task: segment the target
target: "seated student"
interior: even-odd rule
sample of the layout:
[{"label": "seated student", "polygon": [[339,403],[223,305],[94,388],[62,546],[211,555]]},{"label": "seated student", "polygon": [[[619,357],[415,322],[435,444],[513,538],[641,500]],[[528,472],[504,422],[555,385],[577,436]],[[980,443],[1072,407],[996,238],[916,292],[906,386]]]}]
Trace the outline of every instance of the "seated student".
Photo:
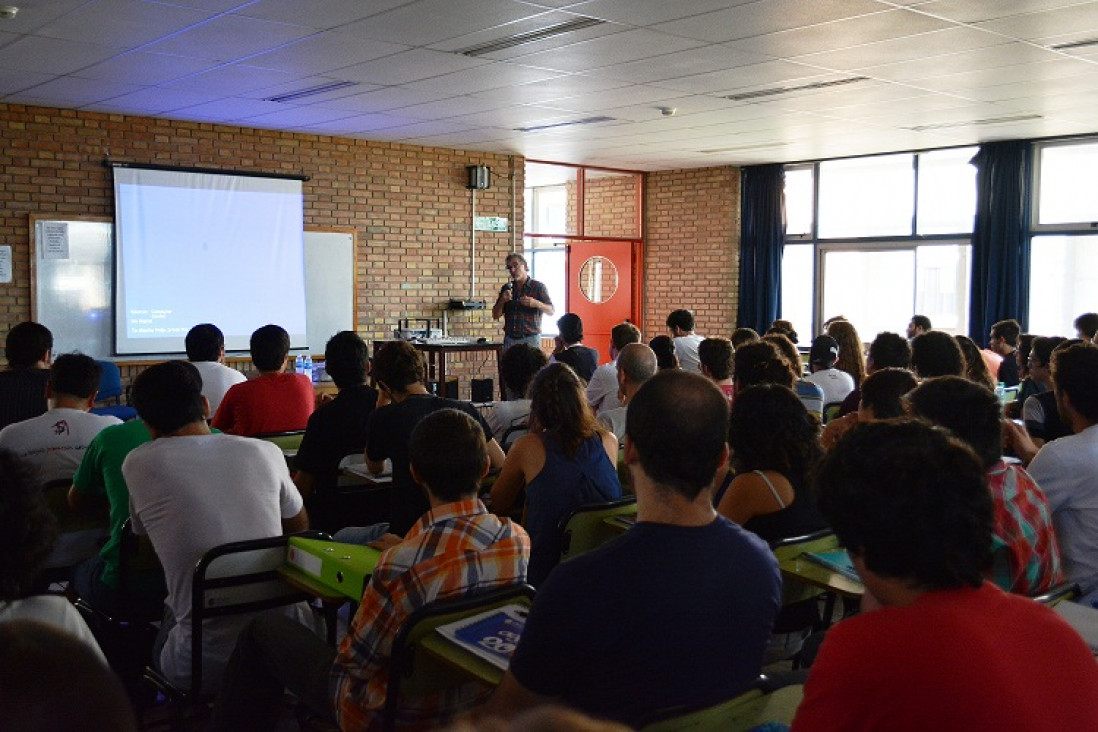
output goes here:
[{"label": "seated student", "polygon": [[[191,589],[195,565],[209,549],[226,543],[276,536],[309,528],[300,493],[293,484],[280,449],[272,443],[230,435],[212,434],[207,424],[208,405],[201,393],[202,379],[192,364],[178,360],[152,365],[135,378],[131,397],[142,421],[146,424],[153,440],[134,449],[123,463],[123,477],[129,489],[133,531],[139,535],[147,534],[163,567],[168,589],[164,619],[153,653],[153,663],[174,685],[189,688],[191,664]],[[249,615],[233,615],[206,621],[203,638],[204,691],[216,689],[238,631],[248,621]],[[307,620],[307,608],[301,606],[270,611],[294,613]]]},{"label": "seated student", "polygon": [[853,324],[844,318],[839,318],[829,323],[825,328],[825,334],[834,339],[839,346],[839,355],[834,367],[851,376],[855,387],[860,385],[866,374],[865,346]]},{"label": "seated student", "polygon": [[641,331],[629,321],[614,326],[611,330],[610,357],[611,361],[598,367],[590,379],[586,392],[588,402],[597,415],[621,406],[618,396],[618,388],[616,362],[621,352],[628,344],[641,342]]},{"label": "seated student", "polygon": [[[824,402],[824,391],[817,385],[803,377],[803,367],[800,354],[793,342],[785,335],[774,333],[764,336],[762,340],[776,346],[779,352],[786,360],[794,378],[793,389],[809,413],[818,421],[822,421],[822,413]],[[757,357],[762,352],[755,352],[757,356],[752,356],[749,360]]]},{"label": "seated student", "polygon": [[409,468],[409,440],[416,425],[426,416],[443,409],[457,409],[475,419],[484,431],[491,467],[499,468],[503,465],[504,454],[487,423],[470,403],[434,396],[427,389],[424,356],[407,341],[392,341],[381,347],[375,354],[373,371],[379,390],[377,407],[368,420],[365,460],[368,469],[375,475],[383,473],[386,459],[392,463],[392,484],[389,494],[389,522],[344,528],[336,536],[337,541],[364,544],[379,540],[387,531],[397,538],[403,537],[429,508],[427,497],[411,475]]},{"label": "seated student", "polygon": [[947,375],[963,376],[965,360],[959,345],[951,335],[943,331],[933,330],[916,336],[911,343],[911,367],[918,378],[925,379]]},{"label": "seated student", "polygon": [[657,356],[657,362],[660,370],[672,370],[681,368],[671,337],[663,335],[655,337],[649,341],[649,346]]},{"label": "seated student", "polygon": [[[530,546],[528,537],[519,525],[489,513],[476,496],[489,463],[483,429],[470,415],[446,407],[423,417],[413,428],[408,448],[411,474],[428,496],[430,508],[403,538],[392,538],[379,558],[347,635],[336,650],[294,623],[271,617],[259,618],[244,630],[232,655],[224,685],[214,707],[213,729],[238,731],[275,729],[285,686],[314,711],[345,729],[377,729],[385,702],[392,642],[401,626],[413,611],[432,601],[503,587],[524,581]],[[483,686],[473,683],[456,690],[421,698],[403,698],[398,721],[401,725],[436,726],[483,696]]]},{"label": "seated student", "polygon": [[[106,661],[96,641],[81,616],[67,599],[60,595],[29,595],[38,572],[50,554],[57,537],[57,522],[48,505],[32,466],[8,450],[0,449],[0,625],[14,620],[35,620],[55,627],[74,637],[89,648],[102,663]],[[6,727],[7,717],[0,727]]]},{"label": "seated student", "polygon": [[43,483],[71,479],[78,467],[85,450],[94,436],[107,427],[122,423],[115,417],[90,413],[100,382],[101,367],[91,358],[82,354],[75,353],[58,356],[50,367],[46,393],[51,408],[39,416],[10,425],[0,431],[0,445],[27,459],[37,470],[39,480]]},{"label": "seated student", "polygon": [[0,373],[0,429],[10,424],[40,415],[47,410],[46,388],[53,344],[52,333],[44,326],[31,320],[14,325],[7,335],[5,343],[5,356],[9,367]]},{"label": "seated student", "polygon": [[975,342],[967,336],[958,334],[953,337],[961,349],[965,362],[965,367],[962,376],[971,381],[994,391],[997,385]]},{"label": "seated student", "polygon": [[110,730],[114,732],[135,732],[137,728],[131,703],[121,682],[106,665],[97,647],[93,650],[75,637],[52,626],[32,620],[0,622],[0,717],[6,730]]},{"label": "seated student", "polygon": [[728,400],[711,382],[697,374],[670,370],[648,379],[631,402],[627,422],[625,456],[637,498],[637,524],[625,534],[602,547],[558,566],[539,590],[510,667],[485,712],[510,717],[532,706],[556,701],[590,714],[634,725],[662,709],[703,707],[734,697],[750,688],[758,676],[765,648],[780,601],[780,582],[776,559],[762,540],[714,513],[708,489],[718,468],[727,461]]},{"label": "seated student", "polygon": [[[896,333],[886,332],[880,332],[869,347],[866,359],[866,372],[867,376],[880,369],[889,368],[909,369],[912,350],[907,340]],[[861,383],[843,401],[840,411],[840,416],[844,416],[858,411],[861,400]]]},{"label": "seated student", "polygon": [[[524,343],[518,343],[504,351],[500,363],[501,376],[508,400],[492,402],[492,408],[485,417],[497,442],[504,447],[504,438],[510,428],[527,424],[530,409],[529,388],[535,376],[548,362],[546,355],[539,349]],[[517,438],[512,436],[511,441]]]},{"label": "seated student", "polygon": [[821,446],[828,451],[851,429],[859,423],[902,416],[905,412],[903,397],[919,384],[912,373],[905,368],[880,368],[869,373],[858,391],[861,395],[858,411],[831,420],[825,427],[820,437]]},{"label": "seated student", "polygon": [[821,335],[814,339],[811,347],[809,365],[811,372],[806,378],[824,391],[824,405],[840,403],[855,389],[855,381],[850,374],[835,367],[840,351],[839,346],[835,339],[827,335]]},{"label": "seated student", "polygon": [[119,567],[123,524],[130,515],[129,494],[122,472],[123,462],[132,450],[152,439],[146,424],[139,418],[125,423],[105,428],[92,439],[74,476],[68,495],[68,503],[73,510],[82,513],[93,513],[100,509],[105,501],[109,510],[110,536],[99,552],[73,567],[72,585],[77,595],[99,612],[113,615],[124,609],[134,610],[143,615],[147,612],[154,615],[162,608],[166,591],[163,575],[159,570],[140,573],[134,571],[128,579],[128,590],[124,595],[119,588]]},{"label": "seated student", "polygon": [[646,344],[634,343],[624,347],[617,360],[616,366],[618,390],[621,406],[598,415],[596,419],[617,437],[619,445],[623,443],[629,402],[643,383],[656,374],[659,369],[656,354]]},{"label": "seated student", "polygon": [[557,563],[561,554],[559,525],[572,511],[583,505],[621,498],[621,488],[616,469],[618,450],[618,438],[596,421],[586,402],[581,381],[576,373],[564,364],[550,364],[536,376],[531,391],[532,398],[530,432],[517,440],[507,455],[501,471],[491,490],[492,511],[504,516],[514,509],[524,486],[525,490],[524,528],[530,533],[532,548],[528,577],[532,585],[539,586]]},{"label": "seated student", "polygon": [[568,364],[584,381],[586,386],[598,366],[599,355],[596,349],[582,345],[583,333],[583,325],[580,317],[572,313],[565,313],[557,322],[559,333],[556,339],[556,348],[553,353],[552,361]]},{"label": "seated student", "polygon": [[1020,324],[1014,318],[993,323],[989,339],[989,349],[1003,358],[996,376],[996,381],[1008,387],[1017,386],[1020,382],[1018,365],[1014,355],[1021,330]]},{"label": "seated student", "polygon": [[223,332],[216,326],[208,322],[192,327],[185,337],[185,345],[187,358],[198,370],[202,378],[203,386],[202,393],[209,403],[211,414],[216,414],[221,402],[229,388],[247,380],[244,374],[237,370],[224,365],[225,352]]},{"label": "seated student", "polygon": [[784,538],[806,534],[827,527],[818,510],[810,488],[812,474],[822,454],[818,439],[819,426],[789,388],[780,385],[762,384],[742,391],[732,405],[728,438],[732,454],[731,467],[736,475],[721,496],[714,496],[719,513],[771,543]]},{"label": "seated student", "polygon": [[734,350],[728,339],[718,337],[705,339],[699,344],[698,351],[700,373],[713,381],[729,399],[730,404],[734,397],[735,389],[732,377]]},{"label": "seated student", "polygon": [[308,377],[294,373],[283,373],[291,342],[288,333],[278,325],[266,325],[254,331],[250,339],[250,350],[253,363],[260,374],[254,378],[231,387],[211,421],[211,426],[230,434],[248,436],[260,434],[304,429],[315,405],[313,386]]},{"label": "seated student", "polygon": [[[695,333],[695,317],[692,311],[685,309],[676,309],[669,314],[666,320],[666,325],[671,337],[675,355],[680,366],[684,370],[698,373],[699,367],[697,352],[698,346],[704,337]],[[656,350],[659,356],[659,350],[652,346]]]},{"label": "seated student", "polygon": [[754,342],[760,339],[759,334],[753,329],[746,326],[741,328],[737,328],[731,333],[730,340],[734,349],[738,349],[743,345]]},{"label": "seated student", "polygon": [[1022,416],[1028,434],[1038,446],[1071,434],[1071,427],[1061,418],[1053,387],[1051,365],[1053,352],[1068,347],[1080,341],[1069,341],[1061,337],[1038,337],[1032,344],[1030,357],[1028,362],[1030,379],[1038,384],[1040,388],[1039,392],[1027,398],[1022,406]]},{"label": "seated student", "polygon": [[1003,438],[1000,402],[989,388],[960,377],[946,376],[925,381],[906,397],[910,413],[946,428],[972,448],[984,465],[994,510],[993,539],[994,568],[990,578],[1003,590],[1028,595],[1042,593],[1063,582],[1059,548],[1048,503],[1044,493],[1021,466],[1007,464],[1001,459]]},{"label": "seated student", "polygon": [[316,526],[327,526],[329,521],[318,522],[321,517],[311,510],[314,496],[320,496],[335,489],[339,474],[339,464],[344,456],[354,453],[361,453],[366,444],[368,419],[377,404],[378,391],[365,384],[369,368],[368,348],[362,339],[353,331],[342,331],[331,337],[325,345],[325,368],[338,389],[337,397],[325,399],[321,406],[310,416],[294,462],[296,470],[293,480],[310,506],[310,513]]},{"label": "seated student", "polygon": [[851,557],[867,589],[862,613],[839,623],[829,631],[810,673],[792,731],[981,729],[1019,730],[1098,729],[1098,666],[1085,643],[1054,611],[1027,598],[1007,594],[983,578],[991,562],[992,501],[985,485],[985,472],[974,452],[942,430],[917,421],[887,421],[860,425],[825,458],[817,477],[821,508]]}]

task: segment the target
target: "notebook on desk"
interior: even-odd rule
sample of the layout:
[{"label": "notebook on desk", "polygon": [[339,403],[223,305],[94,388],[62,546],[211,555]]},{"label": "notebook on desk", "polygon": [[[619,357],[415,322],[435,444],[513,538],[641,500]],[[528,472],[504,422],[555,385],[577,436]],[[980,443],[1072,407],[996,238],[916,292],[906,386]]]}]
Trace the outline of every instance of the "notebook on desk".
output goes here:
[{"label": "notebook on desk", "polygon": [[502,670],[506,670],[522,632],[528,612],[527,608],[517,604],[512,604],[437,627],[436,632],[458,645]]},{"label": "notebook on desk", "polygon": [[366,585],[376,565],[381,551],[365,546],[291,536],[288,541],[286,563],[312,577],[331,589],[357,602],[361,600]]},{"label": "notebook on desk", "polygon": [[861,579],[854,567],[848,553],[845,549],[826,552],[805,552],[801,557],[856,582],[861,582]]}]

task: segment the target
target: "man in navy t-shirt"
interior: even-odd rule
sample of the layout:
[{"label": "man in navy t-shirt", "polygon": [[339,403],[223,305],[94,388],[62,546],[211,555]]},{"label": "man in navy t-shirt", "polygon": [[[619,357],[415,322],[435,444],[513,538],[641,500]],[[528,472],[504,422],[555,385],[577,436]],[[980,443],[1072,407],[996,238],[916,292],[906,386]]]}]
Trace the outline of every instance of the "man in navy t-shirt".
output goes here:
[{"label": "man in navy t-shirt", "polygon": [[539,590],[511,664],[487,711],[507,717],[544,702],[557,701],[591,714],[636,726],[658,711],[678,707],[699,708],[727,700],[749,689],[759,673],[767,640],[780,603],[780,580],[776,560],[764,542],[714,512],[708,489],[718,468],[727,461],[728,400],[712,382],[696,374],[676,370],[661,372],[644,384],[631,401],[626,422],[625,455],[637,497],[637,526],[606,546],[560,565]]}]

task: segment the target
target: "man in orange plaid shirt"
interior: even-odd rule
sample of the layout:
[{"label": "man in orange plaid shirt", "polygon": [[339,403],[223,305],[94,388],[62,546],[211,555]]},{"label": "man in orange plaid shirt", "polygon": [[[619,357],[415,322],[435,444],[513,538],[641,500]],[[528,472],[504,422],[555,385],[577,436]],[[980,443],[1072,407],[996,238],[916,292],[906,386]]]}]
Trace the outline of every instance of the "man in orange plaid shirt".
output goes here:
[{"label": "man in orange plaid shirt", "polygon": [[[449,408],[429,415],[415,429],[410,440],[411,474],[427,492],[431,506],[403,539],[387,534],[380,542],[383,551],[348,632],[337,652],[300,625],[273,616],[257,618],[241,633],[214,710],[213,728],[228,730],[265,730],[275,728],[285,687],[320,715],[346,730],[379,729],[388,683],[388,666],[392,643],[401,625],[414,610],[436,599],[456,597],[524,581],[530,549],[529,537],[520,526],[490,514],[476,496],[480,479],[489,469],[483,430],[467,415]],[[479,701],[475,684],[435,696],[403,700],[398,725],[432,727]]]}]

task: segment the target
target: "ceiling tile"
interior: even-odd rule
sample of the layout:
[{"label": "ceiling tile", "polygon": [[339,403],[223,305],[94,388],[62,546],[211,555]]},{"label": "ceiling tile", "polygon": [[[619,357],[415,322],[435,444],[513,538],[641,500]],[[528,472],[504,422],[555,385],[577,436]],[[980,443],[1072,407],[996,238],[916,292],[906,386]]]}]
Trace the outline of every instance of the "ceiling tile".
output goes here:
[{"label": "ceiling tile", "polygon": [[464,94],[485,91],[510,86],[515,86],[555,78],[566,75],[560,72],[503,62],[491,62],[483,65],[405,84],[407,88],[434,93]]},{"label": "ceiling tile", "polygon": [[310,36],[282,46],[271,51],[254,55],[247,60],[250,65],[303,74],[320,74],[409,50],[408,46],[363,38],[352,29],[337,29]]},{"label": "ceiling tile", "polygon": [[0,99],[4,95],[31,88],[59,77],[52,74],[9,70],[0,68]]},{"label": "ceiling tile", "polygon": [[947,21],[902,9],[895,9],[809,26],[751,37],[732,42],[727,45],[738,50],[768,54],[774,56],[795,57],[826,51],[831,51],[949,28],[953,25]]},{"label": "ceiling tile", "polygon": [[611,65],[655,57],[704,45],[700,42],[644,29],[634,29],[567,46],[564,51],[557,49],[522,56],[517,59],[522,64],[569,72],[579,72]]},{"label": "ceiling tile", "polygon": [[399,85],[489,63],[486,61],[423,49],[413,49],[379,59],[346,67],[335,71],[342,79],[387,85]]},{"label": "ceiling tile", "polygon": [[24,36],[0,49],[0,67],[9,69],[59,74],[70,73],[102,61],[118,53],[117,49],[89,42],[52,39],[36,36]]},{"label": "ceiling tile", "polygon": [[832,69],[849,71],[906,61],[913,61],[926,66],[925,59],[931,57],[1002,44],[1005,40],[998,35],[964,27],[956,27],[912,36],[908,36],[831,51],[799,56],[798,61]]},{"label": "ceiling tile", "polygon": [[179,90],[170,92],[151,87],[117,97],[88,107],[103,111],[117,111],[121,113],[162,115],[179,108],[208,102],[212,100],[210,95]]},{"label": "ceiling tile", "polygon": [[734,6],[747,4],[756,0],[704,0],[688,3],[663,0],[590,0],[569,6],[570,12],[636,26],[646,26],[725,9]]},{"label": "ceiling tile", "polygon": [[996,0],[992,2],[985,0],[935,0],[918,5],[918,11],[964,23],[973,23],[1048,10],[1080,4],[1080,0]]},{"label": "ceiling tile", "polygon": [[654,85],[686,92],[704,94],[718,94],[729,93],[733,91],[821,80],[835,77],[830,73],[821,69],[785,60],[784,59],[726,70],[655,82]]},{"label": "ceiling tile", "polygon": [[[176,88],[200,92],[204,91],[218,93],[225,96],[234,95],[242,95],[253,92],[262,94],[261,90],[281,84],[292,84],[299,77],[278,71],[253,67],[243,64],[229,64],[207,71],[197,73],[178,80],[168,82],[162,85],[166,89]],[[308,88],[307,84],[302,84],[300,88]]]},{"label": "ceiling tile", "polygon": [[233,14],[259,19],[306,26],[319,30],[334,28],[349,23],[407,4],[410,0],[370,0],[366,3],[361,0],[308,0],[306,4],[299,0],[260,0],[259,2],[237,3],[242,6]]},{"label": "ceiling tile", "polygon": [[1076,34],[1078,39],[1089,39],[1094,37],[1093,31],[1098,30],[1098,2],[1089,2],[1070,7],[1012,16],[1005,18],[979,23],[977,27],[1019,39],[1034,41],[1050,37]]},{"label": "ceiling tile", "polygon": [[589,75],[642,83],[648,83],[714,72],[721,72],[734,68],[762,63],[773,59],[762,54],[745,52],[721,45],[708,45],[698,48],[625,63],[621,63],[590,70]]},{"label": "ceiling tile", "polygon": [[137,85],[111,81],[81,79],[74,77],[59,77],[26,90],[25,93],[50,105],[65,102],[79,106],[90,104],[137,91],[142,87]]},{"label": "ceiling tile", "polygon": [[887,7],[873,0],[815,0],[808,2],[801,0],[760,0],[749,4],[655,25],[654,29],[710,42],[723,42],[866,14],[882,10]]},{"label": "ceiling tile", "polygon": [[111,45],[121,48],[134,48],[186,29],[209,19],[215,13],[140,0],[98,0],[86,4],[36,30],[36,35],[69,40],[82,40],[90,37],[104,45]]},{"label": "ceiling tile", "polygon": [[144,85],[154,85],[210,69],[216,66],[217,62],[206,60],[152,53],[134,51],[117,55],[102,62],[82,69],[77,73],[80,78],[118,81]]},{"label": "ceiling tile", "polygon": [[512,0],[419,0],[377,15],[355,25],[364,37],[416,46],[424,46],[491,27],[503,25],[525,18],[545,13],[544,9]]},{"label": "ceiling tile", "polygon": [[[428,45],[435,50],[454,52],[511,37],[542,30],[577,19],[577,15],[570,12],[552,11],[526,17],[512,22],[499,25],[493,23],[478,31],[448,38]],[[624,26],[612,23],[605,23],[570,31],[541,40],[529,40],[517,46],[483,54],[482,58],[504,60],[549,49],[553,49],[625,30]]]},{"label": "ceiling tile", "polygon": [[221,15],[207,22],[149,45],[145,50],[163,53],[224,61],[237,60],[266,51],[315,33],[311,28],[230,15]]}]

